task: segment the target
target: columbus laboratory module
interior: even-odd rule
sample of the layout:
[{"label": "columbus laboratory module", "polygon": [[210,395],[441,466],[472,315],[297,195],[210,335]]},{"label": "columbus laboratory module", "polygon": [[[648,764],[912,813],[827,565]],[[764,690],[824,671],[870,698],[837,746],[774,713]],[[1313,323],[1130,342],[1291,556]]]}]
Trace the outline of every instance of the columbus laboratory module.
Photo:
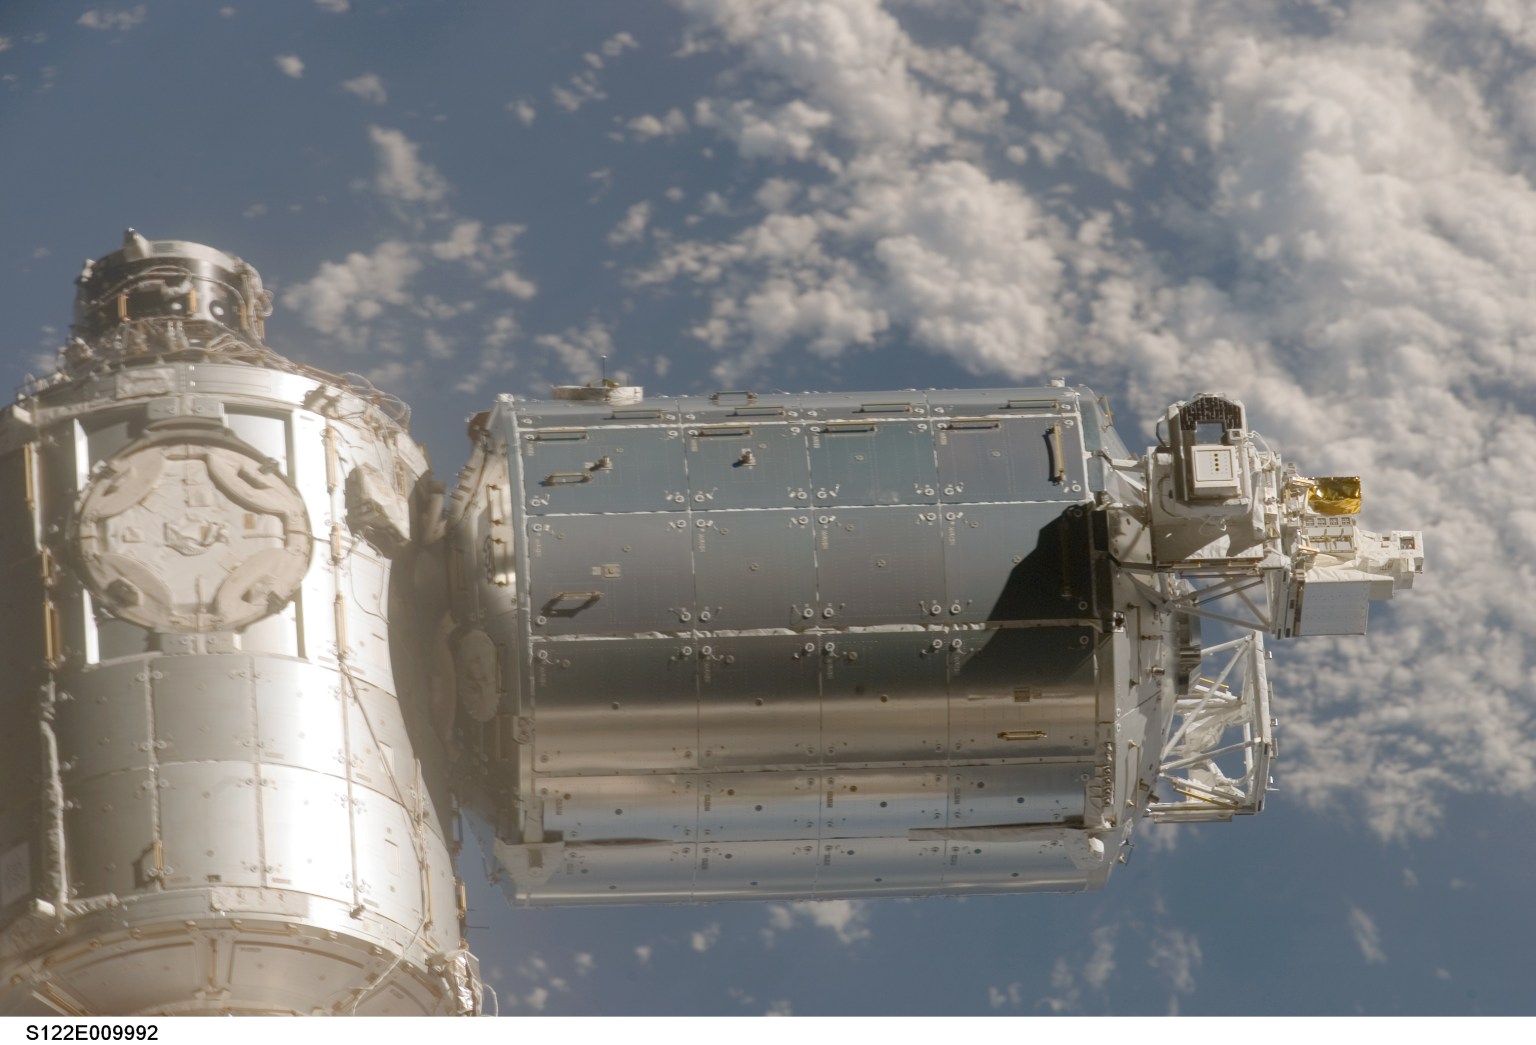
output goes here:
[{"label": "columbus laboratory module", "polygon": [[1358,478],[1306,478],[1268,449],[1233,398],[1204,393],[1170,407],[1144,455],[1125,448],[1102,401],[1085,387],[656,397],[614,382],[555,388],[547,401],[505,395],[470,421],[471,456],[449,495],[407,432],[405,406],[368,385],[282,358],[262,343],[271,297],[248,263],[195,242],[148,240],[130,230],[121,246],[80,273],[71,337],[54,374],[28,384],[0,418],[0,567],[4,592],[0,730],[0,1012],[14,1014],[478,1014],[482,989],[466,940],[460,823],[476,831],[514,903],[556,905],[1086,890],[1102,887],[1140,820],[1216,821],[1261,810],[1276,750],[1264,637],[1363,634],[1369,602],[1409,587],[1424,563],[1421,533],[1361,528]]}]

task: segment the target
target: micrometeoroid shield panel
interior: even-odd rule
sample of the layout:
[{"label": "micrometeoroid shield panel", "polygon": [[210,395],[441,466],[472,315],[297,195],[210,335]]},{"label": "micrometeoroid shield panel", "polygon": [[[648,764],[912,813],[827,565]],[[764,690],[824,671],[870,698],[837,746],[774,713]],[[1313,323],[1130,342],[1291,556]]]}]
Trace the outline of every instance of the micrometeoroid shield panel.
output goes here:
[{"label": "micrometeoroid shield panel", "polygon": [[1117,590],[1109,559],[1096,554],[1092,487],[1079,390],[1056,389],[666,398],[627,404],[499,401],[452,523],[460,635],[496,652],[497,707],[488,720],[464,724],[473,749],[468,804],[490,831],[516,901],[537,904],[1083,889],[1103,884],[1116,707],[1126,698],[1132,650],[1112,637],[1135,600]]},{"label": "micrometeoroid shield panel", "polygon": [[450,810],[445,769],[415,711],[399,697],[410,673],[387,633],[394,546],[347,511],[347,478],[365,471],[388,479],[372,485],[376,518],[399,516],[426,460],[400,428],[354,394],[311,377],[241,365],[190,362],[132,367],[57,385],[0,416],[0,559],[7,591],[3,660],[8,697],[0,706],[0,858],[5,866],[0,901],[0,1012],[20,1013],[345,1012],[414,1014],[459,1011],[450,981],[430,966],[458,948],[455,885],[443,827]]}]

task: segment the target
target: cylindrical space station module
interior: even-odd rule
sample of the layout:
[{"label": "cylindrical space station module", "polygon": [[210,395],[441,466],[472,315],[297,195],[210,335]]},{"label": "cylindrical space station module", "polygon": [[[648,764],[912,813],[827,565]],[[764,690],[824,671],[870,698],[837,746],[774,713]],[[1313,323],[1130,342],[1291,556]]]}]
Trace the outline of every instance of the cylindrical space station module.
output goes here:
[{"label": "cylindrical space station module", "polygon": [[[1364,633],[1367,603],[1408,585],[1423,566],[1421,534],[1358,529],[1359,479],[1305,479],[1254,443],[1239,402],[1207,394],[1168,409],[1166,444],[1134,456],[1112,429],[1107,406],[1086,387],[1020,389],[654,398],[611,384],[558,389],[548,402],[504,398],[470,424],[476,448],[450,503],[450,569],[464,760],[463,805],[479,815],[514,903],[553,904],[1086,890],[1101,887],[1126,850],[1135,819],[1218,820],[1261,809],[1275,747],[1263,636]],[[1202,648],[1202,620],[1231,634]]]},{"label": "cylindrical space station module", "polygon": [[5,571],[4,701],[0,701],[0,920],[0,1011],[71,1013],[459,1013],[473,1010],[477,976],[461,940],[458,894],[449,847],[451,804],[445,763],[418,701],[401,700],[402,671],[390,625],[411,607],[413,545],[434,509],[424,455],[405,433],[399,404],[369,389],[284,361],[261,345],[270,298],[252,267],[207,246],[128,235],[123,246],[81,274],[72,339],[58,374],[26,390],[0,420],[0,565]]},{"label": "cylindrical space station module", "polygon": [[459,816],[476,830],[514,904],[594,904],[1084,890],[1103,886],[1140,820],[1219,821],[1262,809],[1276,747],[1265,637],[1363,634],[1369,602],[1408,587],[1424,565],[1421,533],[1362,529],[1359,478],[1302,476],[1250,432],[1241,402],[1209,392],[1170,406],[1145,454],[1124,446],[1101,399],[1082,387],[657,397],[615,382],[557,388],[549,401],[504,397],[470,421],[471,456],[448,500],[406,430],[404,405],[367,385],[282,359],[261,342],[270,298],[245,262],[201,245],[128,233],[122,249],[85,268],[59,373],[27,386],[0,419],[0,562],[6,590],[0,747],[0,1013],[477,1014],[482,985],[463,938],[463,893],[454,871]]}]

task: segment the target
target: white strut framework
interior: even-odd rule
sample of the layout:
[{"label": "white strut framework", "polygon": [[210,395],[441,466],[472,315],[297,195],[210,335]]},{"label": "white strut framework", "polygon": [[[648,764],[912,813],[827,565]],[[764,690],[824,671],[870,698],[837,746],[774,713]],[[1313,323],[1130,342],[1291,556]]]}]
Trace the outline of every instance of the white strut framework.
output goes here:
[{"label": "white strut framework", "polygon": [[[1147,812],[1155,822],[1228,820],[1235,815],[1261,812],[1266,791],[1273,790],[1269,769],[1278,752],[1271,709],[1272,692],[1265,666],[1267,656],[1261,631],[1253,632],[1202,650],[1202,668],[1208,663],[1220,666],[1213,676],[1199,675],[1175,702],[1173,727],[1163,749],[1158,788],[1175,792],[1179,799],[1156,792]],[[1228,771],[1231,763],[1240,760],[1241,768]]]},{"label": "white strut framework", "polygon": [[1136,461],[1110,461],[1110,466],[1127,485],[1146,492],[1146,509],[1121,513],[1115,520],[1112,550],[1130,584],[1162,614],[1213,622],[1238,636],[1198,651],[1198,670],[1163,672],[1169,726],[1148,814],[1157,821],[1214,821],[1259,812],[1272,783],[1269,772],[1277,751],[1264,637],[1364,634],[1369,603],[1407,588],[1423,567],[1422,533],[1394,530],[1384,536],[1357,526],[1361,487],[1358,477],[1306,478],[1262,444],[1262,437],[1246,429],[1242,404],[1214,394],[1169,407],[1165,442]]}]

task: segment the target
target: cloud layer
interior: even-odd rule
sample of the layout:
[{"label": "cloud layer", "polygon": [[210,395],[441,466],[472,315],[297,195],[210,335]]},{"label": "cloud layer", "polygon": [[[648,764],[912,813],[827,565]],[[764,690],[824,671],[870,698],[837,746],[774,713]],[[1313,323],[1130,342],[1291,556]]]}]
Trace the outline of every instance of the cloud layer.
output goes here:
[{"label": "cloud layer", "polygon": [[[1536,788],[1529,653],[1536,625],[1521,603],[1536,554],[1536,493],[1519,479],[1530,438],[1536,338],[1536,195],[1531,186],[1536,32],[1498,5],[1363,2],[1345,6],[1181,3],[1142,7],[1081,0],[1045,4],[881,5],[873,0],[676,0],[692,19],[693,49],[721,51],[745,70],[696,103],[693,121],[763,176],[745,221],[728,236],[659,238],[655,257],[630,271],[634,287],[692,285],[709,303],[693,334],[720,353],[717,376],[732,383],[769,372],[776,354],[798,348],[828,356],[908,344],[946,356],[979,376],[1025,381],[1064,371],[1099,385],[1141,418],[1189,392],[1217,385],[1244,398],[1257,425],[1305,469],[1358,471],[1367,478],[1367,524],[1428,530],[1431,576],[1391,615],[1396,630],[1379,641],[1317,642],[1283,652],[1284,782],[1292,794],[1320,805],[1349,804],[1386,837],[1431,830],[1447,790]],[[903,20],[938,17],[966,47],[920,45]]]},{"label": "cloud layer", "polygon": [[[598,43],[549,87],[543,113],[526,96],[507,103],[513,134],[597,119],[616,147],[728,159],[685,191],[674,183],[646,199],[626,190],[621,163],[575,173],[615,207],[589,250],[623,280],[623,303],[592,294],[585,313],[526,328],[536,282],[516,263],[514,239],[558,231],[539,213],[498,224],[454,212],[450,181],[400,129],[371,127],[377,169],[366,187],[401,220],[400,232],[328,264],[283,298],[316,330],[355,344],[396,331],[437,359],[460,355],[466,393],[508,374],[514,355],[582,380],[615,345],[665,343],[650,324],[658,314],[708,356],[719,388],[778,383],[787,363],[917,349],[991,382],[1034,382],[1061,372],[1110,394],[1132,439],[1168,402],[1214,386],[1245,399],[1256,427],[1305,471],[1364,475],[1367,526],[1427,530],[1430,571],[1414,594],[1376,612],[1377,639],[1302,642],[1280,652],[1276,674],[1287,800],[1353,811],[1385,838],[1432,831],[1451,792],[1536,793],[1532,676],[1536,621],[1523,605],[1536,568],[1536,489],[1523,480],[1536,380],[1536,227],[1536,29],[1509,6],[1430,0],[1360,0],[1351,5],[1067,0],[1035,5],[993,0],[673,0],[686,28],[670,58],[623,32]],[[714,61],[722,76],[683,80],[692,96],[646,97],[647,111],[628,110],[614,80],[640,61]],[[431,275],[451,271],[463,296],[433,295]],[[362,76],[344,89],[382,103],[385,89]],[[438,325],[473,311],[474,333]],[[660,374],[680,355],[671,348],[653,361]],[[629,320],[647,302],[664,311]]]}]

